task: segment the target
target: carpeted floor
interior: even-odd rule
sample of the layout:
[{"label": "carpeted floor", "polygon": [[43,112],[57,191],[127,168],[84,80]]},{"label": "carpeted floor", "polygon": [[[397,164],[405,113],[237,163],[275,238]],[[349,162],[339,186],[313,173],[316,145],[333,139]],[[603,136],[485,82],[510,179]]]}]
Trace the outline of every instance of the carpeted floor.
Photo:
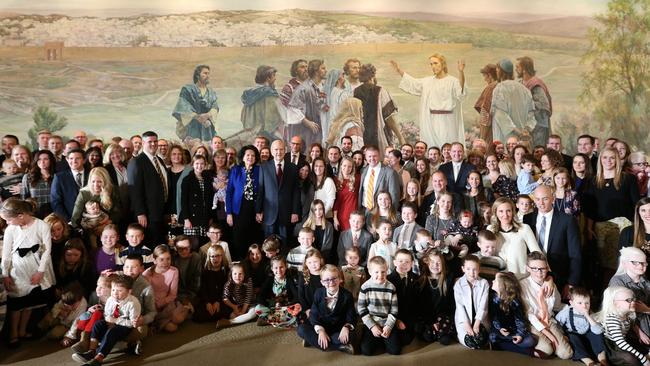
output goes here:
[{"label": "carpeted floor", "polygon": [[[471,351],[457,344],[445,347],[438,344],[427,345],[416,340],[404,349],[403,355],[397,356],[384,355],[369,357],[356,355],[352,356],[337,352],[322,352],[313,348],[303,348],[294,330],[282,330],[269,327],[259,327],[252,323],[215,332],[213,324],[198,324],[187,321],[176,334],[160,334],[147,338],[144,344],[145,348],[143,356],[134,356],[128,355],[119,350],[105,361],[105,365],[159,365],[182,366],[217,365],[253,365],[257,366],[276,365],[322,365],[326,364],[357,365],[401,365],[438,364],[446,366],[463,365],[497,366],[536,365],[558,366],[563,365],[578,365],[570,361],[554,360],[538,360],[511,353],[492,351]],[[72,359],[70,350],[61,348],[54,342],[43,340],[25,341],[19,350],[8,350],[5,345],[0,345],[0,363],[15,366],[32,366],[77,365]]]}]

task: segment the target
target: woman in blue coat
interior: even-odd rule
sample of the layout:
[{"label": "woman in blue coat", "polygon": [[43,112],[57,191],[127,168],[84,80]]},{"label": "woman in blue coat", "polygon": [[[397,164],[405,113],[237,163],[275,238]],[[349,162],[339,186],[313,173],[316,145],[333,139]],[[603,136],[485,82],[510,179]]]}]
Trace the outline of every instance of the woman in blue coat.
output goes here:
[{"label": "woman in blue coat", "polygon": [[231,245],[231,253],[234,260],[242,260],[246,255],[246,250],[252,243],[261,242],[261,229],[259,224],[256,220],[255,202],[258,198],[259,192],[259,153],[255,147],[250,144],[241,148],[239,155],[240,164],[233,166],[230,173],[226,194],[226,218],[228,225],[233,227],[233,242]]}]

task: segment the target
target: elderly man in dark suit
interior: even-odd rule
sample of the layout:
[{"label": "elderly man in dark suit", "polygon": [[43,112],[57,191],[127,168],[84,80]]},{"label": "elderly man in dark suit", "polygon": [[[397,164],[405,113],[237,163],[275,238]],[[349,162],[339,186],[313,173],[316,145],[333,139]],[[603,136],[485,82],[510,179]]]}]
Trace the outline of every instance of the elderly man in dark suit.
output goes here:
[{"label": "elderly man in dark suit", "polygon": [[260,168],[259,197],[256,201],[256,218],[258,222],[263,223],[265,236],[273,234],[279,235],[286,249],[287,239],[287,233],[290,233],[291,226],[300,220],[301,207],[300,194],[298,187],[298,169],[296,165],[286,162],[284,158],[286,149],[285,144],[282,140],[275,140],[271,146],[271,152],[273,159],[262,164]]},{"label": "elderly man in dark suit", "polygon": [[386,191],[390,194],[393,206],[397,208],[400,201],[400,178],[395,170],[382,164],[379,159],[379,152],[378,148],[374,146],[366,148],[365,157],[368,164],[363,170],[361,174],[361,183],[358,197],[359,207],[368,211],[373,208],[377,198],[379,191]]},{"label": "elderly man in dark suit", "polygon": [[148,131],[142,134],[143,144],[143,152],[130,160],[127,169],[128,183],[132,210],[139,224],[146,228],[145,244],[151,248],[167,242],[165,216],[167,202],[169,198],[169,182],[164,163],[157,155],[158,143],[158,135],[152,131]]},{"label": "elderly man in dark suit", "polygon": [[579,284],[580,280],[582,261],[578,224],[572,216],[553,208],[554,202],[554,197],[550,187],[543,185],[533,191],[534,200],[538,210],[524,216],[523,220],[535,233],[540,247],[546,255],[553,278],[564,299],[568,298],[570,288]]},{"label": "elderly man in dark suit", "polygon": [[464,147],[462,143],[458,142],[454,142],[451,146],[450,152],[452,160],[440,166],[439,170],[445,174],[448,182],[448,191],[455,193],[462,194],[466,191],[467,179],[470,173],[476,169],[475,166],[465,161]]},{"label": "elderly man in dark suit", "polygon": [[85,168],[85,164],[84,152],[79,149],[75,149],[68,152],[66,159],[68,168],[56,173],[53,180],[51,188],[51,204],[54,212],[62,216],[66,221],[70,221],[74,207],[80,188],[84,187],[88,181],[89,170]]}]

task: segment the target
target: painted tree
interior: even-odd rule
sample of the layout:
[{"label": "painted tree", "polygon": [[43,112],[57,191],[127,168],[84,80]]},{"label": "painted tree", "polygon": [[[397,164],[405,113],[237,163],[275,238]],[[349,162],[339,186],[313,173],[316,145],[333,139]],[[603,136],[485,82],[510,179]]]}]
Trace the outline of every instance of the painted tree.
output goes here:
[{"label": "painted tree", "polygon": [[[613,0],[608,3],[608,12],[594,16],[599,24],[589,30],[588,37],[590,45],[581,62],[587,67],[583,75],[583,89],[580,98],[581,102],[594,113],[595,126],[591,126],[591,130],[608,132],[613,136],[620,138],[639,148],[644,148],[650,145],[650,140],[647,128],[650,124],[650,97],[648,88],[650,84],[650,0]],[[604,128],[608,125],[612,129],[608,131]]]},{"label": "painted tree", "polygon": [[28,130],[28,137],[30,141],[32,150],[38,148],[37,137],[38,132],[42,130],[48,130],[53,133],[56,131],[62,130],[67,124],[67,118],[63,116],[59,116],[56,112],[52,111],[48,106],[41,105],[35,110],[33,116],[34,126]]}]

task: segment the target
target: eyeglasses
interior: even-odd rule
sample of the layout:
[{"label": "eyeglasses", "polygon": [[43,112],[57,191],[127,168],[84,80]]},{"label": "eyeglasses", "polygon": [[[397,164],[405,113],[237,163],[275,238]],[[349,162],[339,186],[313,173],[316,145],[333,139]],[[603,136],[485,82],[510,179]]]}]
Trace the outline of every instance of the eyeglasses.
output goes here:
[{"label": "eyeglasses", "polygon": [[628,303],[629,304],[630,304],[636,301],[636,300],[633,296],[632,298],[620,299],[615,299],[615,301],[624,301]]},{"label": "eyeglasses", "polygon": [[324,283],[335,283],[340,279],[335,277],[336,278],[321,279],[321,282]]},{"label": "eyeglasses", "polygon": [[177,251],[183,251],[190,250],[190,248],[188,247],[180,247],[178,246],[176,247]]},{"label": "eyeglasses", "polygon": [[531,267],[529,266],[528,268],[533,271],[536,272],[544,272],[548,270],[548,268],[546,267]]},{"label": "eyeglasses", "polygon": [[648,263],[647,262],[633,261],[629,261],[632,265],[636,266],[640,266],[644,267],[648,266]]},{"label": "eyeglasses", "polygon": [[647,162],[640,162],[636,163],[633,163],[633,165],[639,166],[643,166],[646,167],[650,164]]}]

